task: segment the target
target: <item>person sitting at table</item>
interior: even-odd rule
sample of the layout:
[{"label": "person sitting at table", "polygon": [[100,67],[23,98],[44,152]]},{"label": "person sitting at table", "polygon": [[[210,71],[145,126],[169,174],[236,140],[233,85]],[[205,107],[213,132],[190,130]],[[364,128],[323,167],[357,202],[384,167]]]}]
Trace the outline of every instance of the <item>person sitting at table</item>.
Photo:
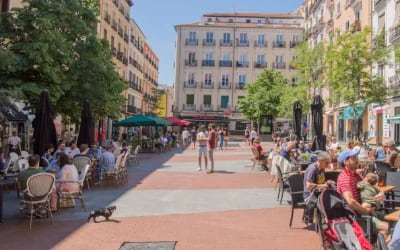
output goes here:
[{"label": "person sitting at table", "polygon": [[100,157],[99,162],[97,166],[97,171],[98,181],[102,180],[101,179],[102,173],[104,171],[110,171],[114,170],[115,158],[113,154],[109,151],[109,147],[105,146],[103,147],[102,148],[102,152]]},{"label": "person sitting at table", "polygon": [[66,148],[64,153],[70,158],[68,159],[73,159],[75,155],[80,154],[80,151],[78,147],[77,148],[76,140],[75,142],[74,140],[70,142],[69,147]]},{"label": "person sitting at table", "polygon": [[59,166],[59,159],[62,154],[65,154],[61,152],[57,152],[59,153],[56,153],[54,158],[53,159],[45,169],[46,172],[53,173],[55,176],[56,180],[60,179],[61,177],[61,170]]},{"label": "person sitting at table", "polygon": [[28,159],[29,168],[27,170],[19,172],[18,176],[17,177],[17,186],[18,190],[25,190],[27,187],[27,181],[29,177],[35,174],[41,173],[45,172],[39,167],[40,156],[35,154],[35,155],[30,156]]},{"label": "person sitting at table", "polygon": [[128,151],[128,146],[126,142],[123,142],[122,144],[122,148],[120,152],[120,154],[124,154],[125,155]]},{"label": "person sitting at table", "polygon": [[57,148],[57,149],[54,153],[53,155],[55,156],[57,153],[64,153],[65,151],[65,143],[62,141],[58,141]]},{"label": "person sitting at table", "polygon": [[304,141],[300,140],[298,144],[298,146],[297,151],[299,155],[303,154],[307,154],[310,153],[309,148],[305,145]]},{"label": "person sitting at table", "polygon": [[303,195],[304,199],[307,199],[310,195],[313,188],[325,188],[327,187],[327,183],[325,177],[325,169],[328,168],[328,167],[331,162],[331,157],[328,152],[324,151],[322,151],[318,153],[316,162],[310,164],[306,169],[304,176],[304,191]]},{"label": "person sitting at table", "polygon": [[86,157],[90,159],[89,153],[89,149],[88,144],[81,144],[79,148],[79,151],[80,153],[73,156],[73,158],[80,157]]},{"label": "person sitting at table", "polygon": [[376,213],[378,218],[382,220],[385,214],[378,211],[380,208],[380,203],[375,200],[375,196],[379,194],[380,190],[374,186],[377,184],[378,178],[377,174],[373,173],[368,173],[364,178],[363,180],[357,183],[357,186],[360,190],[361,199],[362,203],[362,207],[367,208],[375,207],[376,209]]},{"label": "person sitting at table", "polygon": [[90,148],[89,149],[88,154],[90,158],[98,160],[100,158],[101,152],[97,145],[98,144],[92,144]]},{"label": "person sitting at table", "polygon": [[336,137],[332,137],[331,144],[330,142],[329,149],[336,151],[340,148],[340,146],[338,142],[337,141]]},{"label": "person sitting at table", "polygon": [[258,136],[253,142],[253,148],[255,148],[258,152],[259,153],[257,161],[258,160],[263,162],[263,167],[266,171],[270,170],[268,168],[268,152],[264,151],[260,143],[260,139]]},{"label": "person sitting at table", "polygon": [[391,140],[389,141],[384,143],[384,150],[385,148],[388,152],[387,156],[386,161],[393,169],[395,161],[395,160],[399,152],[399,151],[395,146],[395,142]]},{"label": "person sitting at table", "polygon": [[[375,217],[376,216],[375,207],[363,207],[362,204],[360,190],[357,186],[357,183],[361,181],[363,178],[359,172],[357,172],[358,166],[358,151],[346,150],[339,154],[338,161],[343,165],[344,169],[339,175],[337,181],[337,190],[343,197],[349,206],[359,215],[372,215],[372,222],[374,228],[378,229],[378,231],[385,235],[389,234],[388,233],[388,223],[382,221]],[[382,202],[385,197],[383,192],[378,192],[380,193],[373,198],[377,202]]]},{"label": "person sitting at table", "polygon": [[61,178],[59,179],[59,183],[57,183],[57,190],[60,191],[74,192],[79,190],[79,176],[78,172],[76,168],[73,164],[69,164],[69,157],[65,154],[60,154],[58,162],[58,164],[61,170]]},{"label": "person sitting at table", "polygon": [[42,156],[44,158],[48,161],[49,164],[52,161],[53,157],[54,150],[54,146],[53,144],[49,144],[48,146],[47,144],[46,151]]},{"label": "person sitting at table", "polygon": [[381,146],[377,148],[375,155],[375,160],[380,161],[382,161],[386,160],[387,156],[385,151],[383,147],[381,147]]}]

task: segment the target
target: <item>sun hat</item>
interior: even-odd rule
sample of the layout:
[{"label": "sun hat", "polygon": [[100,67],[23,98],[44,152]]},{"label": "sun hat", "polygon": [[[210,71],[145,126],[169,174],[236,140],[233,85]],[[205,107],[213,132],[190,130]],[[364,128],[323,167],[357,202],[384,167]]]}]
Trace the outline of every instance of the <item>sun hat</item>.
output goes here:
[{"label": "sun hat", "polygon": [[344,151],[339,154],[338,158],[338,162],[342,163],[348,158],[359,154],[359,151],[357,150],[355,151],[348,149]]}]

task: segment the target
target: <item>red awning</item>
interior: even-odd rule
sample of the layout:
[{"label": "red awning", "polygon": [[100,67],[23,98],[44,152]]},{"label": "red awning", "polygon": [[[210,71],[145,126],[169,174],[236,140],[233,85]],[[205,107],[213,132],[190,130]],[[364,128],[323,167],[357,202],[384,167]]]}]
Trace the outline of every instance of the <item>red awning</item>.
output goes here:
[{"label": "red awning", "polygon": [[175,117],[167,117],[164,119],[172,123],[173,126],[189,126],[190,124],[190,122],[185,120],[180,119]]}]

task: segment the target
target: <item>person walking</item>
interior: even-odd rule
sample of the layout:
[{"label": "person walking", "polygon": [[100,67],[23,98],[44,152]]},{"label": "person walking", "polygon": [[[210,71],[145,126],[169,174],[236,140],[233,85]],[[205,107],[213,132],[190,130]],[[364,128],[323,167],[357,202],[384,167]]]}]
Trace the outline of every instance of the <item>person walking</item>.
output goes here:
[{"label": "person walking", "polygon": [[211,167],[211,168],[208,172],[207,170],[207,174],[213,173],[214,171],[214,162],[213,153],[217,143],[217,138],[215,129],[215,125],[211,125],[209,129],[210,130],[208,136],[208,150]]},{"label": "person walking", "polygon": [[258,136],[256,129],[257,128],[252,128],[254,129],[250,132],[251,144],[252,145],[254,141]]},{"label": "person walking", "polygon": [[244,133],[246,141],[247,144],[250,145],[250,139],[251,141],[250,136],[250,130],[248,126],[247,125]]},{"label": "person walking", "polygon": [[8,153],[9,153],[13,152],[18,154],[19,157],[21,154],[21,141],[20,137],[17,136],[17,132],[14,130],[13,132],[12,130],[12,134],[8,139],[8,143],[9,149]]},{"label": "person walking", "polygon": [[196,127],[193,127],[190,133],[191,133],[191,137],[193,146],[192,149],[196,149],[196,143],[197,135],[197,131]]},{"label": "person walking", "polygon": [[208,161],[207,156],[207,150],[208,138],[206,134],[205,127],[206,126],[202,125],[200,131],[197,135],[197,140],[199,143],[199,150],[198,163],[199,167],[198,167],[197,171],[201,171],[202,170],[201,163],[201,158],[203,155],[204,159],[205,165],[205,170],[207,170],[207,165]]},{"label": "person walking", "polygon": [[219,143],[219,149],[222,150],[223,150],[224,140],[224,132],[222,127],[219,131],[218,137]]},{"label": "person walking", "polygon": [[229,136],[230,136],[228,128],[225,128],[224,131],[224,144],[226,150],[228,147]]}]

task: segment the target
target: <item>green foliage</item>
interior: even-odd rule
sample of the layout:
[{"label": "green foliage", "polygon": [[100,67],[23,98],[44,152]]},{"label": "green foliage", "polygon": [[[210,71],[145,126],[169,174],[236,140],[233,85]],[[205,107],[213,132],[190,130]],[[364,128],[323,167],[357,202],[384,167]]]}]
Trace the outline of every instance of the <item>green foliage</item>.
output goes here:
[{"label": "green foliage", "polygon": [[16,8],[10,13],[0,13],[0,73],[0,93],[10,93],[13,98],[25,101],[34,113],[40,94],[44,89],[48,90],[55,112],[69,117],[74,121],[78,120],[84,99],[89,100],[96,116],[102,118],[108,116],[117,116],[124,99],[120,94],[127,86],[120,81],[114,68],[108,44],[98,39],[96,34],[98,7],[98,1],[92,0],[60,0],[54,1],[30,0],[28,5],[21,8]]},{"label": "green foliage", "polygon": [[258,77],[255,82],[247,84],[245,87],[246,94],[245,97],[241,98],[238,103],[239,109],[247,119],[254,120],[258,120],[260,116],[269,115],[275,116],[279,114],[279,108],[281,104],[282,98],[282,94],[287,88],[287,81],[282,75],[279,71],[275,70],[265,69]]},{"label": "green foliage", "polygon": [[[339,35],[332,44],[328,46],[326,53],[326,63],[325,80],[326,84],[330,89],[331,99],[337,104],[342,101],[352,106],[359,100],[368,103],[383,103],[386,96],[386,89],[385,84],[382,78],[375,76],[370,73],[370,67],[376,62],[384,63],[387,52],[378,38],[372,51],[369,40],[371,31],[368,27],[360,32],[353,33],[349,32]],[[339,96],[341,99],[337,99]]]}]

